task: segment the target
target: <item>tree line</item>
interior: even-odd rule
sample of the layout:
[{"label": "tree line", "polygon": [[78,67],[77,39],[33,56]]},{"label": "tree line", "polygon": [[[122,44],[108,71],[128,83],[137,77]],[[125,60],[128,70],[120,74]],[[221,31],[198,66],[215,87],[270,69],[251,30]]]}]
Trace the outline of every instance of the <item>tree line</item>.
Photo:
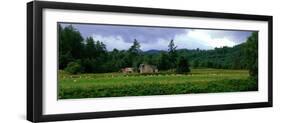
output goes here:
[{"label": "tree line", "polygon": [[168,50],[164,51],[159,50],[143,51],[141,49],[141,44],[135,38],[131,47],[127,50],[123,50],[113,49],[112,51],[108,51],[105,44],[98,40],[93,39],[92,37],[88,37],[84,40],[80,33],[80,32],[71,25],[63,27],[60,24],[58,28],[59,34],[59,69],[65,70],[71,73],[94,73],[117,72],[122,68],[129,67],[133,67],[136,71],[140,64],[146,64],[155,65],[161,71],[172,71],[180,73],[185,73],[190,71],[190,67],[195,68],[209,68],[232,69],[248,69],[251,76],[257,76],[258,66],[258,55],[257,46],[258,34],[257,32],[253,32],[246,42],[232,47],[216,48],[212,50],[203,50],[197,49],[193,50],[185,49],[178,49],[173,40],[172,40],[167,44]]}]

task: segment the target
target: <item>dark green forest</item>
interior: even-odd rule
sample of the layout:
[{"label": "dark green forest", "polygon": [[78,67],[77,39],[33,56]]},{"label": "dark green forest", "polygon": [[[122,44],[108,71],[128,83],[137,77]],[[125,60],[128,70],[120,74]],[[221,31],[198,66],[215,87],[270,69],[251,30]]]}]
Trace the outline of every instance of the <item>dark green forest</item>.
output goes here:
[{"label": "dark green forest", "polygon": [[72,26],[63,27],[60,25],[58,26],[59,36],[59,69],[64,70],[72,74],[83,73],[96,73],[119,72],[121,68],[132,67],[137,71],[140,64],[144,64],[144,63],[157,66],[160,71],[171,71],[179,73],[188,73],[193,68],[207,68],[230,69],[248,69],[252,77],[257,78],[258,66],[258,32],[253,32],[246,42],[232,47],[228,47],[216,48],[212,50],[190,49],[178,49],[173,40],[171,40],[167,45],[168,51],[155,50],[143,51],[140,49],[141,45],[137,39],[134,40],[131,46],[128,50],[121,50],[115,49],[112,51],[108,51],[105,44],[98,40],[93,39],[92,37],[88,37],[85,39],[81,36],[80,32]]}]

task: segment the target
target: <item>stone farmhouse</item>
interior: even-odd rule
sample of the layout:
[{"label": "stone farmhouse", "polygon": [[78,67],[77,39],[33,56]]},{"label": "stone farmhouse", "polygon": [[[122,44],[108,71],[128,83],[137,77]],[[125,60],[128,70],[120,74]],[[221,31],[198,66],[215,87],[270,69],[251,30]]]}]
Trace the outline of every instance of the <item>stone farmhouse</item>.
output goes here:
[{"label": "stone farmhouse", "polygon": [[140,64],[139,69],[140,73],[157,73],[158,71],[157,67],[153,65],[145,64]]}]

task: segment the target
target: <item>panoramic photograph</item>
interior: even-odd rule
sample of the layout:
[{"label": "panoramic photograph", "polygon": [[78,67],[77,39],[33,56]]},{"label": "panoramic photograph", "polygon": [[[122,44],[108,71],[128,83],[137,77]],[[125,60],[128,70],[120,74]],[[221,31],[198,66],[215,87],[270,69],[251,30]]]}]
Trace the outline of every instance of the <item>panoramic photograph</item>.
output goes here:
[{"label": "panoramic photograph", "polygon": [[58,95],[58,99],[71,99],[94,98],[137,96],[168,95],[187,94],[216,93],[258,91],[258,31],[240,30],[214,29],[206,29],[182,27],[166,27],[127,25],[94,24],[82,23],[74,23],[58,22]]}]

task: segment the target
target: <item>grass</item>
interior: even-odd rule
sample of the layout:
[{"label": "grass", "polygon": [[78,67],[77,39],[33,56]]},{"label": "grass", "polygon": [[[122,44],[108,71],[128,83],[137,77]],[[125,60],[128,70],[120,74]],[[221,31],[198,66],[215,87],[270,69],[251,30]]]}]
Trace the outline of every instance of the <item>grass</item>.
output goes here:
[{"label": "grass", "polygon": [[198,93],[232,92],[245,91],[257,91],[258,86],[256,82],[249,78],[248,70],[234,70],[212,69],[192,69],[191,74],[177,74],[162,72],[155,74],[142,74],[134,73],[130,74],[116,73],[88,74],[70,75],[61,70],[59,73],[59,99],[70,99],[85,98],[108,97],[133,96],[158,95],[183,94]]}]

